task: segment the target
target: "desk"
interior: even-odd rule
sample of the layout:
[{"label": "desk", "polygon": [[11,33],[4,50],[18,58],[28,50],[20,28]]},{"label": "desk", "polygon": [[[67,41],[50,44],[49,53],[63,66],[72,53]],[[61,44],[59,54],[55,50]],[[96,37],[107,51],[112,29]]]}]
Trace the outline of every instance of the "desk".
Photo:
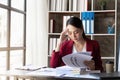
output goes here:
[{"label": "desk", "polygon": [[[76,77],[70,76],[72,77],[62,76],[50,76],[52,75],[48,76],[44,76],[40,74],[41,75],[37,74],[36,73],[36,71],[32,71],[31,73],[31,71],[17,70],[12,70],[8,71],[0,71],[0,76],[1,76],[15,77],[15,80],[19,80],[19,78],[25,79],[36,80],[120,80],[120,73],[119,72],[109,73],[110,74],[106,73],[93,73],[87,74],[80,76]],[[35,74],[33,74],[34,72]]]},{"label": "desk", "polygon": [[89,74],[100,78],[100,80],[120,80],[120,72],[114,72],[112,73],[99,73],[101,74],[95,73],[97,74],[93,73],[95,74]]},{"label": "desk", "polygon": [[[53,73],[51,72],[47,72],[49,73],[43,72],[39,72],[39,70],[35,71],[31,71],[19,70],[11,70],[7,71],[0,71],[0,76],[14,77],[15,80],[18,80],[22,78],[23,79],[38,80],[98,80],[96,79],[100,80],[98,79],[100,78],[92,76],[88,74],[82,75],[77,74],[76,76],[71,76],[73,75],[69,76],[65,76],[59,75],[54,74],[54,71]],[[45,73],[46,73],[48,75],[45,75]]]}]

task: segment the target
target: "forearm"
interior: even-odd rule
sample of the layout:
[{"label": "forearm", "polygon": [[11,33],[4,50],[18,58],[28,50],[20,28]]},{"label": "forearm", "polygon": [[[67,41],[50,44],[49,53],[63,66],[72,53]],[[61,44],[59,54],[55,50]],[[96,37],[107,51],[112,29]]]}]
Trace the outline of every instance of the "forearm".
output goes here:
[{"label": "forearm", "polygon": [[50,67],[54,67],[53,68],[60,66],[60,59],[59,52],[57,52],[53,51],[50,61]]},{"label": "forearm", "polygon": [[55,52],[59,52],[60,50],[60,43],[59,40],[55,49]]}]

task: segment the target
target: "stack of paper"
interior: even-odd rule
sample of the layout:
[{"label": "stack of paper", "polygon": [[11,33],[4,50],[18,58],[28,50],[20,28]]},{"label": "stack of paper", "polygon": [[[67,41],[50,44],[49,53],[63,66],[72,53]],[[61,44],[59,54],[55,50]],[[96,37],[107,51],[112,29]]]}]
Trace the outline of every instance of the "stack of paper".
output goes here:
[{"label": "stack of paper", "polygon": [[63,57],[62,58],[63,62],[67,65],[71,67],[77,67],[78,68],[83,67],[87,67],[84,63],[85,60],[89,60],[88,61],[92,59],[92,56],[88,55],[92,53],[88,52],[77,52],[79,53],[74,53],[67,55]]}]

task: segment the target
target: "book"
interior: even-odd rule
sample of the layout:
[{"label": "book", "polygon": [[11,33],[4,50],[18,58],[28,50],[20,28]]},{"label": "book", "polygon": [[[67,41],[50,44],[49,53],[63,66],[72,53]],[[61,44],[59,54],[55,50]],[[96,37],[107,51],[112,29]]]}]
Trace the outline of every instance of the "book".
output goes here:
[{"label": "book", "polygon": [[93,34],[94,32],[94,12],[82,12],[81,14],[81,18],[83,25],[84,30],[86,34]]},{"label": "book", "polygon": [[63,30],[67,29],[66,28],[66,24],[67,20],[72,16],[63,16]]},{"label": "book", "polygon": [[82,12],[81,14],[81,18],[83,25],[83,27],[86,34],[87,32],[87,16],[86,18],[87,14],[86,12]]},{"label": "book", "polygon": [[73,0],[73,4],[72,8],[73,6],[73,11],[77,11],[77,6],[78,0]]},{"label": "book", "polygon": [[89,31],[92,35],[94,32],[94,12],[91,12],[89,13],[90,17],[89,21],[90,20],[89,26],[90,24],[90,31]]},{"label": "book", "polygon": [[57,38],[52,38],[53,40],[53,45],[52,43],[53,49],[51,50],[55,50],[57,43]]},{"label": "book", "polygon": [[55,11],[56,9],[56,0],[50,0],[51,2],[50,6],[51,10],[51,11]]},{"label": "book", "polygon": [[54,32],[55,20],[54,19],[50,19],[50,27],[49,32],[52,33]]},{"label": "book", "polygon": [[67,6],[68,0],[62,0],[62,6],[61,4],[62,8],[62,11],[67,11]]},{"label": "book", "polygon": [[[84,7],[84,11],[87,11],[88,9],[88,0],[84,0]],[[80,0],[82,1],[83,1],[83,0]]]},{"label": "book", "polygon": [[59,38],[50,38],[50,42],[48,43],[50,43],[49,48],[49,55],[51,55],[53,50],[55,50],[55,49],[57,45],[57,41],[58,43]]},{"label": "book", "polygon": [[47,54],[51,55],[53,50],[53,39],[51,38],[50,37],[49,44],[50,42],[49,47],[49,53]]},{"label": "book", "polygon": [[57,1],[56,4],[56,11],[62,11],[62,0],[55,0]]},{"label": "book", "polygon": [[91,22],[90,17],[90,12],[86,12],[86,16],[87,26],[86,24],[87,30],[87,34],[90,34],[91,27],[90,24],[90,20]]},{"label": "book", "polygon": [[72,2],[73,4],[73,0],[69,0],[68,5],[69,5],[68,10],[68,11],[72,11],[73,9],[72,5],[73,6]]}]

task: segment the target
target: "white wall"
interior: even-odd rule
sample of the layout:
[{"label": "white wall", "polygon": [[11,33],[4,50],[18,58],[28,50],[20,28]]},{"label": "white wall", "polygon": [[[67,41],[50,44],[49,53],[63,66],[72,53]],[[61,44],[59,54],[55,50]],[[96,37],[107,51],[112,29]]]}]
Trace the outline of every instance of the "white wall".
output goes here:
[{"label": "white wall", "polygon": [[47,52],[48,48],[47,46],[48,40],[48,36],[47,34],[48,30],[47,25],[48,27],[47,22],[48,22],[47,18],[48,20],[48,15],[47,10],[48,12],[47,5],[47,0],[27,0],[27,42],[26,40],[27,48],[27,52],[26,50],[27,58],[27,64],[32,64],[41,66],[45,65],[43,66],[47,65],[47,58],[48,50]]}]

